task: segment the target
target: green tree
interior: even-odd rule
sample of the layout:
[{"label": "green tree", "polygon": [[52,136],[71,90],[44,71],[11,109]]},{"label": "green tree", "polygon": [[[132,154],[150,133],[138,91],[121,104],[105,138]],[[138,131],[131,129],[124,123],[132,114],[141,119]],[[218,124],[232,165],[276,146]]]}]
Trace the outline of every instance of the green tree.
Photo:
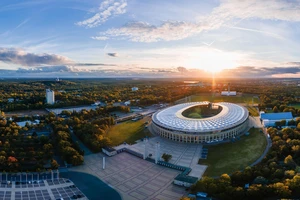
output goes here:
[{"label": "green tree", "polygon": [[293,169],[297,166],[296,165],[294,161],[292,156],[290,155],[288,155],[284,160],[284,162],[289,168]]},{"label": "green tree", "polygon": [[163,158],[165,162],[169,162],[171,160],[172,156],[172,155],[165,153],[162,155],[162,159]]},{"label": "green tree", "polygon": [[274,106],[273,108],[273,112],[276,113],[278,113],[278,109],[277,106]]},{"label": "green tree", "polygon": [[52,159],[51,164],[51,168],[54,169],[58,169],[59,165],[56,160]]},{"label": "green tree", "polygon": [[286,126],[286,120],[281,120],[280,122],[280,126]]}]

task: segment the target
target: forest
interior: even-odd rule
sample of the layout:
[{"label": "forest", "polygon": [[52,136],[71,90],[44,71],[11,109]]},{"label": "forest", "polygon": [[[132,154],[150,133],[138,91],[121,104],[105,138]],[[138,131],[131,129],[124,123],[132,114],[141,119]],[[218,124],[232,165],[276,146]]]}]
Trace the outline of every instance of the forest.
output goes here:
[{"label": "forest", "polygon": [[[194,192],[207,192],[209,195],[218,199],[257,199],[280,198],[296,198],[300,196],[300,129],[285,128],[281,130],[277,130],[276,128],[269,128],[268,131],[272,140],[272,146],[266,157],[265,157],[261,163],[252,167],[247,167],[242,171],[237,171],[230,175],[226,174],[221,175],[219,178],[208,177],[204,177],[193,186],[191,190]],[[296,120],[300,125],[300,118]]]}]

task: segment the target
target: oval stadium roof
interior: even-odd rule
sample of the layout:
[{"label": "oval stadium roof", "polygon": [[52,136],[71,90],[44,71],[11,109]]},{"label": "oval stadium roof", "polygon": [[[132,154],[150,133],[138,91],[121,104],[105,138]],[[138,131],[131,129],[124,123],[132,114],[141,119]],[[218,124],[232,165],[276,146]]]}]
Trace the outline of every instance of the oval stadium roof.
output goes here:
[{"label": "oval stadium roof", "polygon": [[248,110],[245,108],[236,104],[223,102],[221,103],[213,103],[214,106],[217,105],[222,107],[222,111],[218,114],[212,117],[199,119],[186,118],[182,114],[183,111],[191,107],[199,105],[206,105],[211,102],[194,102],[190,103],[186,103],[173,106],[157,112],[153,115],[152,119],[154,123],[158,125],[175,131],[179,131],[195,133],[204,132],[213,132],[220,131],[234,127],[244,122],[248,118],[249,114]]}]

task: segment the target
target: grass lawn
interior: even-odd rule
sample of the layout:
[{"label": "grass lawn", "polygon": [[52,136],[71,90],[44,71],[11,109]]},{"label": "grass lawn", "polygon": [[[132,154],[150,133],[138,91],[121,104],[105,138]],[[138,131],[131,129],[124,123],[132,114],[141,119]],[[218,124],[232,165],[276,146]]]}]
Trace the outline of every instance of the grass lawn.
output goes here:
[{"label": "grass lawn", "polygon": [[259,116],[259,114],[256,108],[255,108],[251,106],[246,106],[246,107],[252,116]]},{"label": "grass lawn", "polygon": [[109,130],[106,134],[106,136],[110,138],[112,140],[113,146],[115,146],[125,142],[129,144],[133,144],[136,141],[147,136],[150,137],[153,135],[149,132],[148,128],[145,128],[145,122],[150,121],[150,117],[144,117],[144,118],[138,121],[128,121],[115,125],[109,129]]},{"label": "grass lawn", "polygon": [[258,131],[261,129],[250,129],[250,135],[246,136],[242,136],[240,140],[233,143],[228,143],[212,146],[206,146],[208,149],[208,156],[206,160],[200,160],[200,164],[208,165],[207,171],[206,169],[204,176],[219,176],[225,173],[230,174],[238,170],[241,170],[248,166],[260,157],[260,156],[264,151],[267,144],[266,138],[263,134]]},{"label": "grass lawn", "polygon": [[296,108],[296,109],[300,109],[300,104],[292,104],[289,106]]},{"label": "grass lawn", "polygon": [[[199,101],[203,101],[218,102],[223,102],[240,103],[245,103],[252,104],[252,96],[220,96],[204,95],[201,95],[197,96],[192,96],[191,100],[192,102]],[[259,100],[256,98],[253,99],[253,100],[255,104],[259,103]]]}]

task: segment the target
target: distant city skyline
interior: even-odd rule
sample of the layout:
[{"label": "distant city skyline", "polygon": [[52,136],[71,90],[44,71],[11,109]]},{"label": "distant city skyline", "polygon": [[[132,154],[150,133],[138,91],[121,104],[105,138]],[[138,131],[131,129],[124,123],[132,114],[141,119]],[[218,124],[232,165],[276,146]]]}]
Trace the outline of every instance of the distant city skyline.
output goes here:
[{"label": "distant city skyline", "polygon": [[244,0],[188,0],[184,1],[174,0],[161,1],[157,0],[146,1],[132,0],[92,0],[88,1],[72,0],[2,0],[0,4],[0,77],[120,77],[211,77],[213,73],[216,77],[275,78],[300,78],[300,0]]}]

